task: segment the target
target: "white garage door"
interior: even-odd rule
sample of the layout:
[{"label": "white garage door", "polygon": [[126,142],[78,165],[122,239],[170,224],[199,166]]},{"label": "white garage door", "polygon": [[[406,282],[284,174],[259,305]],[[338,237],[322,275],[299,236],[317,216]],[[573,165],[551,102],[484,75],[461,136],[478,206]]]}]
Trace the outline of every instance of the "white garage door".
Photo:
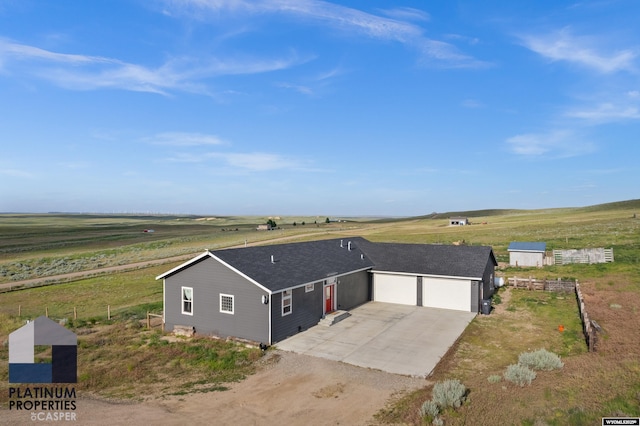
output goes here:
[{"label": "white garage door", "polygon": [[450,309],[465,311],[471,311],[471,284],[469,280],[461,280],[423,277],[423,306]]},{"label": "white garage door", "polygon": [[385,274],[374,274],[373,280],[374,282],[374,301],[410,305],[416,306],[417,302],[417,278],[414,276],[405,276]]}]

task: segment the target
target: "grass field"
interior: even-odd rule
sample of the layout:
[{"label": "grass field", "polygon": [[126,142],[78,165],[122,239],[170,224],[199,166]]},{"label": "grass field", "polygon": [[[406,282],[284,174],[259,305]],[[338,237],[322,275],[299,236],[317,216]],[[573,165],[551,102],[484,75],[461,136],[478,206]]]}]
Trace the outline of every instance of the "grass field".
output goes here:
[{"label": "grass field", "polygon": [[[431,380],[458,378],[470,389],[466,404],[456,410],[450,409],[442,414],[447,424],[490,424],[508,419],[508,424],[595,424],[604,415],[640,415],[640,220],[634,216],[640,211],[640,200],[576,209],[484,211],[450,213],[471,217],[472,226],[448,227],[447,214],[405,219],[364,220],[325,224],[324,217],[277,218],[282,230],[266,232],[255,231],[256,224],[265,222],[267,218],[222,218],[72,215],[0,215],[0,283],[33,277],[201,252],[205,248],[218,248],[257,242],[306,240],[360,235],[373,241],[425,243],[454,243],[492,246],[500,262],[508,262],[507,245],[512,241],[545,241],[549,250],[557,248],[613,247],[616,261],[612,264],[551,266],[543,269],[500,267],[499,275],[579,279],[590,315],[604,328],[596,353],[587,353],[574,296],[512,289],[501,289],[493,315],[477,317],[436,369]],[[27,318],[33,318],[47,311],[52,319],[69,319],[68,325],[80,335],[79,365],[81,389],[101,395],[126,397],[163,391],[167,377],[172,376],[171,388],[184,392],[224,390],[226,381],[238,380],[251,372],[260,352],[231,347],[221,342],[195,340],[183,345],[162,341],[160,331],[140,328],[147,311],[162,311],[162,285],[153,278],[176,265],[170,264],[77,280],[73,282],[0,294],[0,343]],[[517,362],[520,353],[543,347],[560,355],[565,365],[561,371],[541,372],[531,385],[522,388],[500,379],[507,365]],[[423,401],[430,398],[431,386],[426,387],[381,410],[377,418],[380,422],[422,424],[417,412]],[[110,364],[123,363],[146,365],[140,378],[125,374],[114,378]],[[8,350],[6,344],[0,346],[0,393],[6,394]],[[156,352],[161,362],[145,362]],[[112,319],[107,321],[107,304],[111,307]],[[72,320],[75,307],[79,319]],[[565,332],[557,331],[561,323]]]},{"label": "grass field", "polygon": [[256,231],[257,224],[265,223],[268,218],[254,217],[133,216],[69,215],[0,215],[0,283],[71,273],[202,252],[206,249],[214,249],[300,235],[316,235],[348,228],[358,223],[356,219],[346,222],[325,224],[325,217],[277,217],[278,229],[268,232]]}]

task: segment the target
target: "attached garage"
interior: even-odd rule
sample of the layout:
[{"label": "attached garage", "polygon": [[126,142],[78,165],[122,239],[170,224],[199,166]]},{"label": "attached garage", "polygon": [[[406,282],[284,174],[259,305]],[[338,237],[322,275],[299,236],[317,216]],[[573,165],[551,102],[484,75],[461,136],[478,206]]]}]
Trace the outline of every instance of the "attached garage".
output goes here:
[{"label": "attached garage", "polygon": [[372,300],[382,302],[456,310],[468,312],[480,312],[483,300],[491,297],[494,291],[493,282],[496,260],[490,247],[383,243],[372,243],[362,239],[357,243],[376,265],[371,269],[372,289]]},{"label": "attached garage", "polygon": [[418,288],[416,276],[399,275],[393,274],[373,273],[373,300],[380,302],[400,304],[416,306],[417,302]]},{"label": "attached garage", "polygon": [[434,277],[394,274],[375,272],[373,276],[373,300],[380,302],[458,310],[472,312],[472,286],[470,280],[444,277]]},{"label": "attached garage", "polygon": [[470,280],[450,278],[437,278],[423,277],[422,306],[467,311],[471,311],[471,284]]}]

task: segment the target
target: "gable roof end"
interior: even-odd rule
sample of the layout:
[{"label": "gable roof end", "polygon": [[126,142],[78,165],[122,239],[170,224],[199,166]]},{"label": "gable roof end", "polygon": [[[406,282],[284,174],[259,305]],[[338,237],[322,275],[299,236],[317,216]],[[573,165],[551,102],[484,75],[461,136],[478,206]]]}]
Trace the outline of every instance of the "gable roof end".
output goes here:
[{"label": "gable roof end", "polygon": [[187,261],[156,277],[155,280],[163,279],[180,271],[200,261],[204,258],[213,256],[207,249],[205,252],[199,255],[194,258]]}]

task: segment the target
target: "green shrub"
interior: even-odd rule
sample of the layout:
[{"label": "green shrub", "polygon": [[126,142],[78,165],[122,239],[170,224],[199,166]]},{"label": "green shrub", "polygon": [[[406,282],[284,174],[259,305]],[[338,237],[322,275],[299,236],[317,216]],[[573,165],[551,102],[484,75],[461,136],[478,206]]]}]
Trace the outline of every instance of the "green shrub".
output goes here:
[{"label": "green shrub", "polygon": [[457,379],[453,379],[451,380],[446,380],[442,382],[438,382],[434,385],[433,392],[433,400],[440,408],[452,407],[457,408],[461,406],[464,401],[467,390],[465,386]]},{"label": "green shrub", "polygon": [[502,380],[502,376],[498,375],[492,375],[488,377],[489,384],[490,383],[497,383],[501,381]]},{"label": "green shrub", "polygon": [[527,352],[520,354],[518,364],[528,367],[533,370],[544,370],[548,371],[562,368],[564,364],[561,361],[559,356],[554,353],[550,352],[545,349],[541,349],[533,352]]},{"label": "green shrub", "polygon": [[513,364],[508,366],[504,374],[505,380],[509,381],[523,387],[525,384],[529,386],[536,376],[536,373],[525,366],[518,364]]},{"label": "green shrub", "polygon": [[432,419],[435,419],[438,415],[440,411],[438,406],[435,402],[431,400],[426,400],[422,405],[419,411],[419,413],[420,417],[424,417],[428,416]]}]

